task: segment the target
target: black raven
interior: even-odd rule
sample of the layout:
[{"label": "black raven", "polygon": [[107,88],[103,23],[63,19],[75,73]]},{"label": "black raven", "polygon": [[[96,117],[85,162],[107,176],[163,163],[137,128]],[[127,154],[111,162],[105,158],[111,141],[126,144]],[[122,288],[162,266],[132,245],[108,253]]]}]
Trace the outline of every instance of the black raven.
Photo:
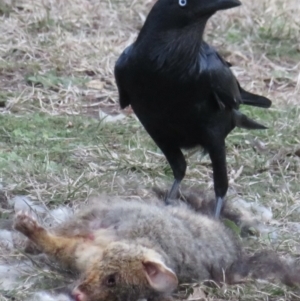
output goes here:
[{"label": "black raven", "polygon": [[228,188],[228,182],[226,165],[225,138],[236,126],[248,129],[265,129],[266,127],[248,118],[239,111],[239,105],[243,104],[267,108],[271,106],[271,101],[265,97],[253,94],[243,90],[230,69],[231,65],[222,58],[215,49],[202,40],[206,23],[211,16],[219,10],[232,8],[242,4],[237,0],[158,0],[151,10],[135,42],[126,48],[117,61],[114,72],[119,94],[119,101],[122,109],[130,105],[146,130],[166,157],[172,169],[175,180],[167,197],[171,199],[175,197],[186,171],[186,162],[181,150],[201,145],[209,155],[212,162],[214,186],[217,203],[214,216],[218,217]]}]

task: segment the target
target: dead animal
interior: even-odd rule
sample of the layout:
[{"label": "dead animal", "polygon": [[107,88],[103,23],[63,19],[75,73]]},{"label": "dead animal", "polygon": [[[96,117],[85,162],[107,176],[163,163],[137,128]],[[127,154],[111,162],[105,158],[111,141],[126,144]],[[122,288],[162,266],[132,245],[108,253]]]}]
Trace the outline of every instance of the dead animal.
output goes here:
[{"label": "dead animal", "polygon": [[84,210],[80,209],[71,219],[52,229],[47,230],[26,212],[20,212],[15,215],[14,228],[22,233],[41,251],[45,253],[69,269],[79,272],[81,276],[76,287],[73,291],[75,301],[110,301],[147,299],[148,300],[163,300],[170,297],[180,283],[191,283],[210,280],[220,284],[224,282],[231,284],[237,283],[244,280],[246,276],[252,275],[257,276],[253,271],[252,267],[259,261],[259,268],[263,269],[276,261],[277,265],[275,270],[283,273],[282,281],[290,285],[299,284],[299,277],[289,273],[277,258],[260,261],[260,256],[247,259],[244,255],[237,239],[221,222],[195,211],[187,204],[181,202],[174,206],[133,200],[109,199],[99,199]]}]

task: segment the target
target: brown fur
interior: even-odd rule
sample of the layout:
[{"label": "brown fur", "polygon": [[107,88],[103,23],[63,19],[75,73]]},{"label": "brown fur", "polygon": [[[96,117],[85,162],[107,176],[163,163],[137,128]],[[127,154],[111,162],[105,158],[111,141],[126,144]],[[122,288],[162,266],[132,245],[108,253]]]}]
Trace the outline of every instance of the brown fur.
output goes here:
[{"label": "brown fur", "polygon": [[[25,235],[41,250],[69,268],[79,272],[82,276],[73,292],[76,301],[133,301],[144,298],[148,300],[167,300],[179,283],[189,283],[207,280],[213,280],[218,283],[224,282],[231,283],[236,283],[243,280],[249,274],[255,277],[259,276],[260,270],[265,270],[273,262],[278,262],[278,266],[273,269],[288,274],[277,257],[266,260],[263,256],[258,255],[249,259],[243,257],[238,241],[230,231],[218,221],[196,212],[181,202],[174,206],[166,206],[162,204],[146,203],[135,201],[125,201],[120,199],[104,200],[99,199],[95,204],[77,214],[70,220],[51,230],[46,230],[32,217],[23,212],[16,214],[14,228]],[[295,284],[295,278],[285,276],[280,278],[288,284]],[[253,266],[259,267],[254,270]]]}]

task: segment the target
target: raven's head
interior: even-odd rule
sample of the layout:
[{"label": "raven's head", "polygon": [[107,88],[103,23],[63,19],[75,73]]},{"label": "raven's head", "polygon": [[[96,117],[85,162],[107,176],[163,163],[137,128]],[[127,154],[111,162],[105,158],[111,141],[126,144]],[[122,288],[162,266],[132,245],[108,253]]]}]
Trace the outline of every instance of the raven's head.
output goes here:
[{"label": "raven's head", "polygon": [[220,10],[230,9],[242,4],[239,0],[158,0],[153,7],[148,17],[146,22],[148,26],[163,29],[175,29],[181,28],[185,26],[202,20],[206,20],[215,13]]}]

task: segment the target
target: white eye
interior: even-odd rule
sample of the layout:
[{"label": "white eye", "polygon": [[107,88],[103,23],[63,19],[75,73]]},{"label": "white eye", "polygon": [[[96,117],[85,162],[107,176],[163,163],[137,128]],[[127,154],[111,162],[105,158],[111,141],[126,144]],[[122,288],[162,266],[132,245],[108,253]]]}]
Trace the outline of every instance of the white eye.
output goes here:
[{"label": "white eye", "polygon": [[181,7],[185,7],[187,4],[187,0],[179,0],[179,4]]}]

